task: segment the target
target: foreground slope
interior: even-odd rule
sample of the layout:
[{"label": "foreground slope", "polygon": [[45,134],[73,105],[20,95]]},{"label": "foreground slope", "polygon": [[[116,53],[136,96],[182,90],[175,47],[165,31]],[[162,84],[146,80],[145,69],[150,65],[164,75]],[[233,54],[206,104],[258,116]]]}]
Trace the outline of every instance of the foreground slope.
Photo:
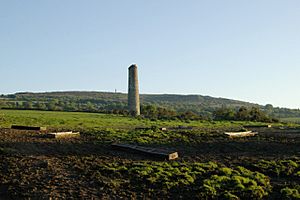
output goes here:
[{"label": "foreground slope", "polygon": [[[95,199],[180,199],[184,198],[217,199],[274,199],[295,198],[299,197],[300,174],[300,132],[299,127],[284,127],[278,124],[273,129],[258,129],[260,134],[256,137],[235,139],[230,139],[224,136],[223,131],[232,131],[241,129],[244,123],[236,122],[198,122],[187,123],[176,121],[159,121],[141,120],[114,115],[79,113],[24,111],[0,111],[0,176],[0,199],[38,199],[61,198],[76,199],[80,198]],[[175,150],[179,152],[180,159],[172,162],[164,161],[132,152],[119,151],[109,147],[114,142],[138,143],[143,145]],[[80,138],[56,139],[43,138],[43,132],[12,130],[7,128],[12,124],[48,126],[50,132],[61,130],[78,130],[82,133]],[[182,126],[193,126],[193,130],[175,130],[161,131],[156,128],[138,130],[134,127],[150,127],[154,125],[171,127]]]}]

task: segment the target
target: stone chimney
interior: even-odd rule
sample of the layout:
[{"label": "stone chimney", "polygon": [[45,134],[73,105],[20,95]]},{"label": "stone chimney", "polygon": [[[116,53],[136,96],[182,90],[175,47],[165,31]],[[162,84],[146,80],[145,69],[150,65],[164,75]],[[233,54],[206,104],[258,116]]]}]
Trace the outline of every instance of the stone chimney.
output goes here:
[{"label": "stone chimney", "polygon": [[134,64],[129,67],[129,74],[128,93],[128,107],[129,113],[133,116],[139,116],[140,114],[140,105],[139,92],[138,73],[137,65],[135,64]]}]

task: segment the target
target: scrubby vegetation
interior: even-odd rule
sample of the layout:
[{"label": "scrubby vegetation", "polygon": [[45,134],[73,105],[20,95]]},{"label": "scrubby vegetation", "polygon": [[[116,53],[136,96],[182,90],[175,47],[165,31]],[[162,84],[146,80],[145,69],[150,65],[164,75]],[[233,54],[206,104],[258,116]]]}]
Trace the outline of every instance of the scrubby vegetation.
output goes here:
[{"label": "scrubby vegetation", "polygon": [[283,188],[281,191],[281,196],[282,194],[281,198],[284,199],[300,199],[300,186],[298,185],[292,188],[288,187]]},{"label": "scrubby vegetation", "polygon": [[262,160],[258,163],[254,165],[266,174],[281,176],[284,176],[289,177],[287,176],[297,177],[300,173],[300,160],[296,158],[293,160],[274,160],[270,161]]},{"label": "scrubby vegetation", "polygon": [[273,118],[269,116],[265,113],[261,111],[258,107],[253,107],[250,109],[249,109],[246,107],[242,107],[236,110],[229,108],[224,107],[224,108],[217,109],[214,113],[214,119],[219,120],[228,120],[247,121],[266,122],[279,122],[279,120],[275,118]]},{"label": "scrubby vegetation", "polygon": [[[86,164],[85,166],[92,166],[87,170],[82,164],[81,166],[75,165],[74,168],[88,177],[96,177],[96,181],[103,185],[103,179],[109,175],[109,179],[118,180],[115,184],[122,188],[129,184],[130,190],[142,193],[149,197],[158,197],[187,198],[200,198],[208,199],[212,198],[231,199],[237,199],[250,198],[261,199],[269,194],[271,188],[270,179],[266,176],[260,173],[251,171],[239,166],[234,169],[221,166],[214,162],[204,163],[188,163],[172,162],[168,163],[164,162],[149,162],[127,163],[108,163],[95,165],[91,160],[83,158],[80,162]],[[84,173],[88,170],[88,174]]]}]

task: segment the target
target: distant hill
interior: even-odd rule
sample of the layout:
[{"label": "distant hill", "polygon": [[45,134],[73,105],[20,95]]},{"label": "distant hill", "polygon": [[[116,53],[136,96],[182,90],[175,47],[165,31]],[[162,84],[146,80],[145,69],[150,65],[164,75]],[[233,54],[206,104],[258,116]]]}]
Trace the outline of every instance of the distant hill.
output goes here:
[{"label": "distant hill", "polygon": [[[208,96],[196,95],[187,95],[165,94],[141,94],[140,97],[142,103],[149,103],[160,104],[158,103],[167,104],[173,104],[173,103],[197,105],[202,106],[214,107],[218,107],[226,105],[230,107],[251,106],[258,106],[258,104],[251,103],[223,98],[217,98]],[[68,98],[72,99],[72,98],[84,100],[109,101],[114,102],[118,102],[127,103],[127,94],[123,93],[98,92],[78,91],[67,91],[65,92],[56,92],[34,93],[27,92],[12,94],[14,95],[8,95],[6,96],[20,99],[24,98],[27,99],[35,99]]]},{"label": "distant hill", "polygon": [[[1,95],[2,101],[4,101],[8,104],[16,103],[18,107],[29,102],[28,108],[33,106],[37,107],[46,104],[54,107],[57,106],[62,105],[70,110],[75,106],[81,106],[83,110],[89,110],[86,108],[101,110],[126,109],[127,103],[127,94],[119,93],[84,91],[66,91],[64,92],[55,92],[35,93],[25,92],[8,95]],[[250,107],[259,107],[263,110],[274,116],[282,118],[283,117],[300,117],[300,112],[299,110],[283,108],[275,108],[271,105],[262,106],[258,104],[229,99],[198,95],[187,95],[165,94],[141,94],[140,98],[142,105],[150,104],[161,107],[181,112],[192,111],[199,114],[208,116],[212,115],[212,112],[219,108],[224,107],[236,109],[240,108],[241,106]]]}]

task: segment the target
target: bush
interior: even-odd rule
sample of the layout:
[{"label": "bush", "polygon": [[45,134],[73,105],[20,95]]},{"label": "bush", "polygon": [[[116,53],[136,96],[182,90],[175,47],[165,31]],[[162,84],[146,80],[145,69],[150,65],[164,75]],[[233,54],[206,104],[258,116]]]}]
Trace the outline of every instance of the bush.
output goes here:
[{"label": "bush", "polygon": [[[257,172],[253,172],[242,167],[237,167],[236,171],[228,168],[221,168],[221,175],[214,175],[203,181],[203,185],[201,189],[205,192],[202,197],[210,196],[214,198],[229,199],[236,199],[240,198],[247,199],[261,199],[269,194],[271,187],[269,178]],[[222,175],[224,172],[228,175]]]},{"label": "bush", "polygon": [[281,190],[281,194],[283,199],[300,199],[300,194],[298,189],[294,188],[291,188],[287,187],[282,189]]}]

